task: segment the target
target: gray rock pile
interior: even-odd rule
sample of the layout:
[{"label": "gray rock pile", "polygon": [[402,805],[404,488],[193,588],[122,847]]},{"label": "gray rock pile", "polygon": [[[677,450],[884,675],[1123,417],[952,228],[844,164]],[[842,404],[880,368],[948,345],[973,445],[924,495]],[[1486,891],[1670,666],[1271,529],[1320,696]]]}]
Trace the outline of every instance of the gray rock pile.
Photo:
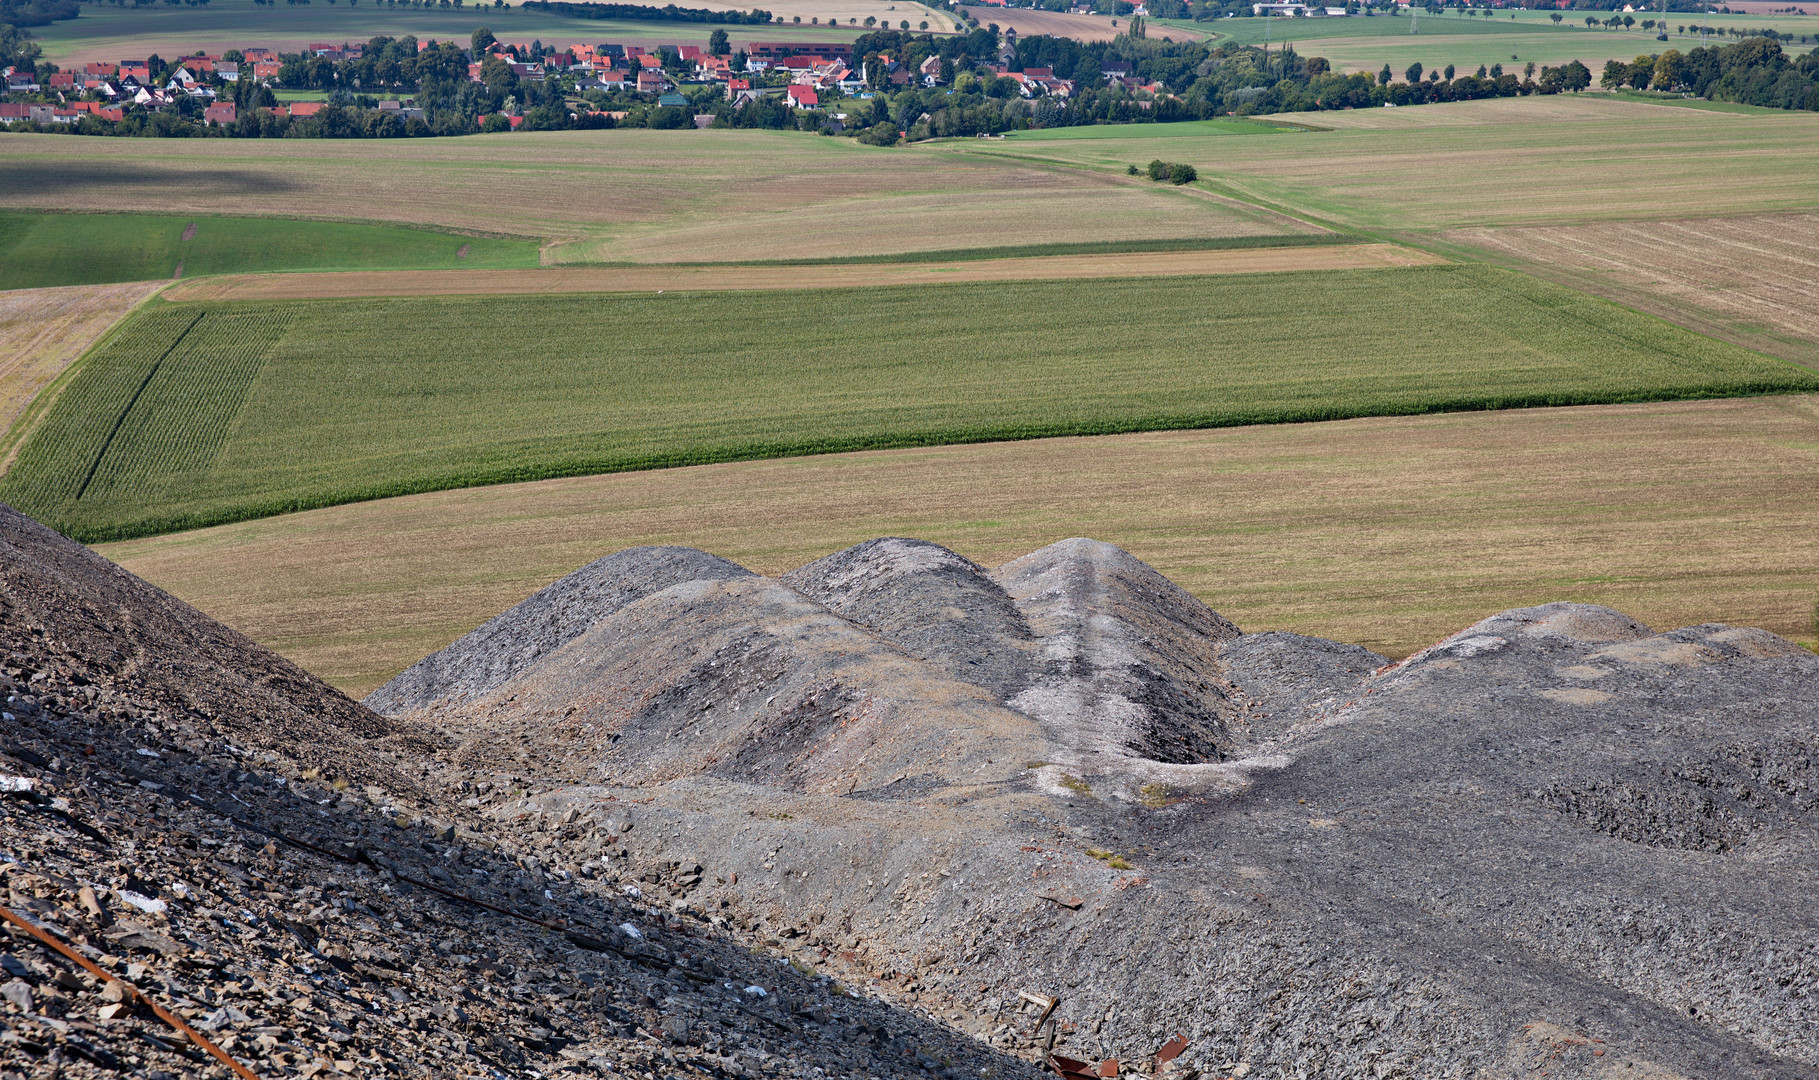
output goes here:
[{"label": "gray rock pile", "polygon": [[17,516],[0,511],[5,711],[0,864],[14,907],[104,970],[99,980],[19,931],[0,943],[0,1071],[226,1075],[107,983],[133,982],[263,1075],[1017,1076],[1054,1054],[1107,1070],[1181,1077],[1819,1077],[1819,657],[1765,632],[1712,625],[1659,634],[1611,610],[1564,603],[1500,613],[1400,663],[1337,642],[1239,629],[1115,546],[1071,539],[992,570],[919,540],[874,540],[773,580],[686,549],[636,549],[592,564],[414,667],[360,708],[244,639]]},{"label": "gray rock pile", "polygon": [[[703,883],[699,868],[654,860],[614,877],[573,875],[553,864],[534,824],[496,822],[461,803],[539,795],[542,789],[501,775],[479,785],[435,761],[436,736],[372,714],[251,642],[9,510],[0,507],[0,877],[7,907],[69,950],[66,955],[19,926],[0,928],[0,1076],[229,1076],[227,1067],[132,996],[132,986],[260,1077],[408,1076],[747,1077],[1031,1075],[1030,1067],[919,1013],[847,991],[828,975],[789,960],[680,899]],[[607,804],[604,819],[631,833],[630,800]]]},{"label": "gray rock pile", "polygon": [[[394,716],[452,738],[441,758],[477,774],[514,769],[561,789],[474,803],[493,821],[561,821],[544,835],[549,862],[585,877],[641,876],[724,924],[876,995],[930,1011],[1006,1051],[1143,1063],[1177,1033],[1189,1044],[1166,1072],[1274,1076],[1819,1076],[1819,922],[1809,901],[1819,860],[1819,657],[1765,632],[1706,625],[1659,635],[1611,610],[1564,603],[1502,613],[1398,664],[1350,646],[1285,634],[1245,634],[1123,551],[1088,540],[1065,541],[990,572],[931,544],[888,538],[835,554],[778,579],[713,577],[653,588],[480,696]],[[1060,1001],[1032,1042],[1032,999]],[[637,825],[616,816],[637,798]]]}]

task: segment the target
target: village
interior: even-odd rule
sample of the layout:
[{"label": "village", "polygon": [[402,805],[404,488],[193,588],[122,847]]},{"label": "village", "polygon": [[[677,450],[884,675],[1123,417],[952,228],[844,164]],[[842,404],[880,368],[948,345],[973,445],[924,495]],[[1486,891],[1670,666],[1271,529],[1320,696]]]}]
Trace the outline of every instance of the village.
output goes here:
[{"label": "village", "polygon": [[[709,46],[598,43],[562,49],[493,40],[464,50],[467,82],[485,87],[496,73],[509,72],[512,87],[532,86],[564,102],[579,127],[591,120],[625,121],[631,105],[690,110],[695,126],[708,127],[717,114],[700,108],[707,101],[725,101],[734,109],[769,97],[796,112],[826,109],[831,101],[959,83],[965,88],[1005,81],[994,96],[1065,100],[1075,93],[1077,83],[1043,67],[1015,68],[1017,33],[1007,29],[1000,37],[995,59],[963,65],[923,48],[916,57],[879,52],[857,59],[851,42],[752,42],[732,53],[720,31]],[[197,52],[165,62],[155,58],[86,63],[78,70],[4,72],[8,101],[0,103],[0,123],[77,124],[86,117],[119,123],[133,110],[177,114],[206,127],[235,125],[246,111],[269,119],[310,119],[334,104],[369,109],[405,122],[424,119],[425,111],[410,96],[378,97],[341,85],[318,100],[286,100],[271,92],[298,91],[309,85],[301,74],[316,64],[339,65],[363,59],[367,44],[316,42],[295,55],[251,45],[218,53]],[[1166,88],[1132,77],[1127,63],[1107,62],[1105,82],[1143,95],[1166,94]],[[477,127],[517,129],[525,122],[524,109],[509,97],[498,112],[476,117]],[[420,55],[440,47],[434,39],[414,42]],[[843,116],[827,120],[838,132]]]}]

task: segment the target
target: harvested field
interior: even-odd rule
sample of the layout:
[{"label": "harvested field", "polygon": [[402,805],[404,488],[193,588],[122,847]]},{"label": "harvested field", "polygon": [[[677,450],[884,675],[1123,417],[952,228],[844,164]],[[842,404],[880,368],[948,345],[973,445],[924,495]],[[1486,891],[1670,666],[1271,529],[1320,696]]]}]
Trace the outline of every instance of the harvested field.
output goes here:
[{"label": "harvested field", "polygon": [[[950,144],[947,153],[1064,160],[1114,171],[1155,158],[1195,164],[1205,185],[1311,218],[1358,227],[1415,230],[1709,215],[1717,207],[1731,214],[1819,210],[1819,114],[1737,115],[1659,106],[1594,95],[1557,96],[1288,115],[1281,118],[1334,129],[1281,138],[1182,140],[991,141],[989,146]],[[1613,198],[1609,178],[1623,174],[1649,177],[1647,194]]]},{"label": "harvested field", "polygon": [[[548,263],[727,261],[779,257],[864,256],[940,250],[962,243],[969,247],[1067,241],[1086,238],[1108,241],[1243,237],[1308,234],[1315,229],[1295,219],[1237,202],[1214,200],[1198,190],[1055,170],[1039,176],[1005,177],[1010,188],[994,192],[921,191],[909,194],[834,192],[801,213],[756,211],[752,214],[631,223],[602,239],[555,244],[545,252]],[[813,217],[812,239],[804,241],[803,212]],[[946,225],[951,218],[963,222],[963,228]]]},{"label": "harvested field", "polygon": [[[362,499],[556,476],[860,449],[1474,409],[1746,395],[1819,389],[1816,375],[1530,277],[1480,265],[1393,269],[808,290],[426,297],[157,305],[92,355],[22,448],[0,496],[85,540],[121,538]],[[217,371],[235,373],[218,396],[197,395]],[[903,342],[940,342],[940,348],[904,350]]]},{"label": "harvested field", "polygon": [[16,418],[42,389],[124,316],[165,284],[162,280],[111,285],[37,289],[0,292],[0,436],[5,436]]},{"label": "harvested field", "polygon": [[[613,131],[517,133],[508,138],[389,140],[201,140],[81,139],[21,134],[0,142],[0,188],[13,193],[11,208],[244,214],[401,222],[485,233],[542,237],[558,244],[552,259],[700,261],[824,257],[924,249],[1106,240],[1306,233],[1312,228],[1259,211],[1120,176],[999,158],[960,158],[933,149],[881,149],[807,134],[742,131]],[[426,178],[433,179],[437,197],[424,197]]]},{"label": "harvested field", "polygon": [[235,301],[398,296],[540,294],[620,292],[810,289],[940,283],[1096,279],[1426,266],[1443,261],[1439,256],[1389,243],[1305,247],[1156,252],[977,260],[957,262],[878,263],[767,267],[745,266],[613,267],[486,271],[370,272],[225,277],[178,284],[164,295],[171,301]]},{"label": "harvested field", "polygon": [[[66,66],[92,60],[118,62],[121,57],[148,55],[179,56],[196,49],[216,53],[253,44],[293,53],[311,42],[363,42],[376,35],[415,35],[421,40],[467,40],[476,26],[488,26],[503,40],[529,44],[534,38],[556,48],[607,41],[648,45],[705,43],[713,26],[697,23],[576,19],[514,7],[510,9],[384,6],[379,4],[258,6],[251,0],[215,0],[206,6],[92,6],[78,18],[32,28],[33,38],[45,49],[45,58]],[[805,10],[803,25],[726,26],[734,47],[755,40],[850,40],[856,32],[809,26]],[[866,0],[845,0],[840,9],[862,5]],[[834,9],[822,9],[822,18],[834,15]]]},{"label": "harvested field", "polygon": [[[1819,306],[1813,299],[1819,272],[1819,213],[1523,228],[1460,230],[1444,234],[1446,241],[1510,259],[1528,269],[1652,311],[1674,321],[1730,337],[1769,338],[1764,347],[1809,362],[1819,362]],[[1794,346],[1787,354],[1774,348],[1777,344]]]},{"label": "harvested field", "polygon": [[[1123,33],[1128,24],[1128,18],[1114,19],[1108,16],[1041,11],[1032,9],[977,6],[961,8],[983,25],[997,24],[1001,29],[1014,29],[1019,36],[1048,35],[1090,42],[1109,41]],[[1206,32],[1173,25],[1158,30],[1152,36],[1159,39],[1166,36],[1176,41],[1198,41],[1213,35]]]},{"label": "harvested field", "polygon": [[357,504],[98,548],[106,555],[358,695],[559,576],[628,544],[694,545],[773,575],[874,535],[926,536],[990,566],[1070,535],[1108,538],[1150,562],[1248,631],[1282,629],[1337,638],[1401,657],[1491,610],[1563,598],[1616,605],[1659,627],[1719,621],[1762,626],[1811,642],[1819,549],[1819,397],[1757,399],[1461,414],[845,454],[497,486]]}]

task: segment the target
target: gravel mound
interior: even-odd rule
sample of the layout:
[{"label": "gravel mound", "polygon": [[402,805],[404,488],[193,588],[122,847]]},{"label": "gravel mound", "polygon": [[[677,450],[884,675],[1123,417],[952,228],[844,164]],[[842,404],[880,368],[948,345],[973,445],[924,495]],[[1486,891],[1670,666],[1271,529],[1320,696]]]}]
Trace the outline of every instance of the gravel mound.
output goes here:
[{"label": "gravel mound", "polygon": [[1009,704],[1039,719],[1067,743],[1086,753],[1137,756],[1166,763],[1214,763],[1228,756],[1238,741],[1232,729],[1235,710],[1214,660],[1218,644],[1239,635],[1237,627],[1149,567],[1110,543],[1071,538],[1004,565],[993,574],[1038,634],[1044,652],[1044,673]]},{"label": "gravel mound", "polygon": [[1220,665],[1227,671],[1231,689],[1244,706],[1243,722],[1252,740],[1265,741],[1284,735],[1295,725],[1327,715],[1356,698],[1375,671],[1390,664],[1387,658],[1358,646],[1279,631],[1243,635],[1223,641],[1217,654]]},{"label": "gravel mound", "polygon": [[1009,699],[1026,686],[1041,663],[1033,632],[1013,601],[982,567],[943,547],[925,541],[883,537],[835,553],[783,576],[782,581],[843,617],[867,627],[948,677],[985,687],[1001,700]]},{"label": "gravel mound", "polygon": [[752,576],[751,571],[727,560],[694,549],[671,546],[652,546],[628,549],[600,559],[568,575],[404,671],[363,700],[368,707],[387,714],[399,714],[475,697],[495,688],[626,605],[683,581],[722,580]]},{"label": "gravel mound", "polygon": [[[585,876],[552,866],[547,838],[568,834],[574,816],[500,824],[479,810],[500,795],[530,795],[521,778],[450,770],[406,724],[378,717],[275,656],[63,538],[0,506],[0,698],[0,876],[9,888],[7,906],[82,961],[9,924],[0,924],[0,1068],[7,1076],[227,1078],[227,1068],[132,998],[130,985],[260,1076],[776,1077],[982,1075],[1034,1078],[1033,1067],[920,1013],[844,991],[829,978],[781,962],[755,938],[681,899],[701,883],[700,867],[653,859],[621,874]],[[602,804],[618,834],[653,825],[626,802]]]},{"label": "gravel mound", "polygon": [[462,737],[462,762],[512,768],[530,765],[618,783],[653,784],[687,776],[723,776],[793,790],[844,794],[882,789],[898,779],[936,771],[944,778],[1003,779],[1015,773],[1014,750],[1034,734],[1028,719],[999,706],[987,691],[955,680],[776,580],[748,576],[724,581],[699,580],[678,585],[628,605],[488,694],[435,713],[434,720]]},{"label": "gravel mound", "polygon": [[[612,607],[477,695],[377,718],[233,635],[50,534],[8,518],[4,636],[10,769],[35,795],[0,801],[13,902],[200,1021],[268,1075],[349,1072],[644,1075],[1024,1076],[1047,1052],[1175,1077],[1624,1077],[1819,1080],[1819,913],[1819,657],[1763,631],[1708,624],[1660,634],[1610,609],[1560,603],[1499,613],[1393,666],[1364,650],[1286,634],[1245,635],[1116,547],[1069,540],[993,572],[1041,650],[1041,667],[1011,700],[902,645],[873,597],[992,596],[934,550],[880,543],[807,575],[802,587],[748,575],[680,579]],[[15,935],[0,960],[0,1060],[61,1063],[62,1074],[206,1070],[144,1016],[102,1015],[106,992]],[[1154,1055],[1177,1034],[1186,1050],[1164,1065]]]}]

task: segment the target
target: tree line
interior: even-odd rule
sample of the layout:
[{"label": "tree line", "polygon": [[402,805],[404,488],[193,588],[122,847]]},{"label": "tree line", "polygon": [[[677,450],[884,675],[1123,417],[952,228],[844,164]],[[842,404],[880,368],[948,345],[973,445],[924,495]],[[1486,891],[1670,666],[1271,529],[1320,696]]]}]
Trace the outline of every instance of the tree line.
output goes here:
[{"label": "tree line", "polygon": [[755,9],[748,12],[680,8],[672,4],[660,8],[652,6],[608,3],[573,3],[562,0],[525,0],[520,8],[581,19],[682,22],[727,25],[746,25],[767,24],[773,20],[770,11]]}]

